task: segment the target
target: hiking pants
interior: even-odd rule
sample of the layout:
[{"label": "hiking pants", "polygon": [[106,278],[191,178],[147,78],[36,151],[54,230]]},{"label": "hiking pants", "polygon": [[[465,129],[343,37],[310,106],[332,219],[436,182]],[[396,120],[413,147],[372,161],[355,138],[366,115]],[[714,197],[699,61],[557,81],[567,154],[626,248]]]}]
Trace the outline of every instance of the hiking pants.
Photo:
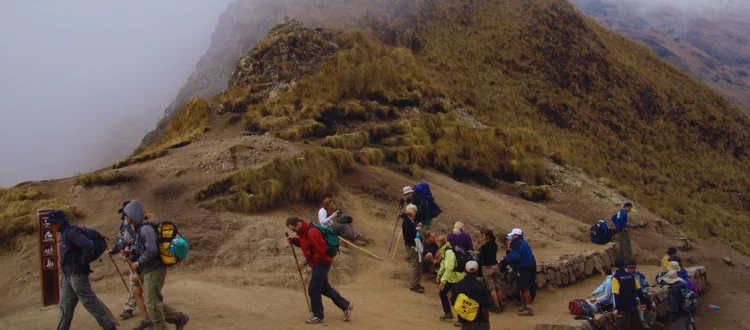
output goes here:
[{"label": "hiking pants", "polygon": [[489,323],[485,322],[486,323],[461,323],[461,330],[490,330],[490,326]]},{"label": "hiking pants", "polygon": [[620,330],[642,330],[642,323],[639,316],[638,312],[635,310],[630,312],[620,312],[616,319],[617,329]]},{"label": "hiking pants", "polygon": [[692,329],[692,325],[691,318],[689,317],[685,317],[681,318],[671,322],[671,329],[676,330],[690,330]]},{"label": "hiking pants", "polygon": [[148,315],[154,325],[154,330],[162,330],[166,329],[166,323],[175,324],[182,314],[163,302],[162,290],[167,272],[166,267],[161,268],[141,275],[141,281],[143,285],[143,292]]},{"label": "hiking pants", "polygon": [[344,311],[349,307],[350,303],[339,294],[329,283],[328,276],[331,266],[326,264],[318,264],[313,267],[308,289],[309,296],[313,315],[321,319],[324,319],[324,309],[322,301],[322,295],[323,295],[331,299],[337,307]]},{"label": "hiking pants", "polygon": [[133,292],[133,282],[130,277],[134,274],[131,268],[130,274],[131,276],[128,276],[129,289],[130,289],[129,295],[125,303],[124,311],[134,311],[136,308],[136,300],[134,299]]},{"label": "hiking pants", "polygon": [[619,254],[620,258],[622,258],[627,261],[632,258],[632,252],[630,236],[628,230],[624,230],[618,234],[619,244]]},{"label": "hiking pants", "polygon": [[444,313],[445,314],[451,314],[452,316],[452,308],[448,294],[452,289],[455,284],[453,283],[445,283],[443,289],[439,291],[439,297],[440,297]]},{"label": "hiking pants", "polygon": [[74,273],[69,275],[63,275],[60,287],[60,299],[59,303],[60,313],[60,321],[57,330],[66,330],[70,329],[74,314],[74,311],[79,301],[81,302],[84,307],[97,321],[99,325],[104,329],[116,329],[116,322],[113,317],[109,314],[104,304],[98,298],[92,290],[89,280],[89,274]]},{"label": "hiking pants", "polygon": [[419,256],[417,251],[413,248],[409,246],[406,246],[407,257],[410,264],[411,277],[410,278],[410,288],[415,288],[420,285],[421,273],[421,264],[419,260]]}]

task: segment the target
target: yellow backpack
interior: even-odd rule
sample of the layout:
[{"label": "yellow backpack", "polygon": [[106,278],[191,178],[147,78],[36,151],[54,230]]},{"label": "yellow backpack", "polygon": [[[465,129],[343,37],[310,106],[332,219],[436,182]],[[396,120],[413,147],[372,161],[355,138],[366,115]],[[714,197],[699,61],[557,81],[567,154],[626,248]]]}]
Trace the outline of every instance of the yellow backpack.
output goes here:
[{"label": "yellow backpack", "polygon": [[155,230],[157,238],[157,245],[160,255],[162,263],[167,266],[171,266],[177,264],[179,260],[175,254],[170,248],[172,245],[172,241],[177,237],[178,233],[177,227],[174,223],[167,221],[157,223],[152,225]]},{"label": "yellow backpack", "polygon": [[478,302],[461,293],[457,297],[457,298],[453,307],[454,311],[463,319],[469,321],[474,321],[479,312],[480,307]]}]

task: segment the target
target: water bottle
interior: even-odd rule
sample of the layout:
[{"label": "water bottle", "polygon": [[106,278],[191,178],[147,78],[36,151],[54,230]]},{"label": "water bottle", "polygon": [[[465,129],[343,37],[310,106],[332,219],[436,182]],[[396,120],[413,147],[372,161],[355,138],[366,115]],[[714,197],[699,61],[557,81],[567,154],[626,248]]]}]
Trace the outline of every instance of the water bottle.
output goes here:
[{"label": "water bottle", "polygon": [[714,305],[709,305],[709,309],[710,308],[714,310],[720,310],[720,306]]},{"label": "water bottle", "polygon": [[172,255],[174,255],[175,251],[175,246],[177,242],[177,241],[176,237],[172,242],[169,247],[169,253]]}]

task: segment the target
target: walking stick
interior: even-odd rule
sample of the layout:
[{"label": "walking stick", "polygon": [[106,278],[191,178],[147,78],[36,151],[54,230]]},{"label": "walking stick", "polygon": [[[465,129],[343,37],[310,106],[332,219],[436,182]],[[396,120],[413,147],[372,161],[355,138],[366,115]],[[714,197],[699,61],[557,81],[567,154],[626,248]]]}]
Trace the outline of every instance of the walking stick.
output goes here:
[{"label": "walking stick", "polygon": [[126,289],[130,294],[130,289],[128,284],[126,282],[119,268],[111,254],[108,254],[110,259],[115,267],[118,274],[126,288]]},{"label": "walking stick", "polygon": [[[136,273],[136,280],[141,288],[145,289],[145,288],[142,283],[139,276]],[[133,270],[132,263],[129,259],[128,259],[127,258],[125,259],[128,264],[131,270],[132,268]]]},{"label": "walking stick", "polygon": [[389,247],[388,253],[390,254],[392,248],[393,242],[393,240],[395,236],[399,221],[400,217],[400,212],[397,214],[396,221],[393,232],[392,237],[390,242]]},{"label": "walking stick", "polygon": [[[301,282],[304,295],[305,295],[305,299],[308,306],[309,311],[312,312],[309,299],[305,287],[306,286],[301,270],[296,253],[296,251],[294,248],[293,244],[289,240],[289,244],[293,254],[295,261],[295,265],[297,266],[300,277]],[[285,234],[287,238],[289,237],[288,233],[285,233]]]},{"label": "walking stick", "polygon": [[393,248],[393,253],[391,259],[392,260],[394,260],[396,252],[397,252],[398,244],[403,234],[403,232],[399,232],[399,235],[396,241],[396,245],[394,249]]},{"label": "walking stick", "polygon": [[373,257],[377,259],[382,261],[382,258],[381,258],[374,254],[356,245],[341,237],[338,239],[357,249],[368,254]]}]

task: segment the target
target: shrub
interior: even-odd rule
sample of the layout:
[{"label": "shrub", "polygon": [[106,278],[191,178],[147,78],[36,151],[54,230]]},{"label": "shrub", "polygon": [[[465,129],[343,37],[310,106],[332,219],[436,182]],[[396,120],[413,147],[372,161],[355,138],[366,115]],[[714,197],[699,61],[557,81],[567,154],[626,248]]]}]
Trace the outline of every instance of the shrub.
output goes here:
[{"label": "shrub", "polygon": [[300,154],[277,158],[270,163],[260,168],[247,168],[225,179],[213,183],[196,194],[194,198],[201,206],[218,212],[231,211],[250,213],[260,212],[268,210],[286,203],[294,203],[302,201],[309,201],[318,203],[327,196],[331,195],[334,186],[340,174],[353,170],[354,160],[351,152],[342,150],[318,147],[314,147]]},{"label": "shrub", "polygon": [[368,145],[370,140],[368,132],[358,132],[354,133],[340,135],[328,136],[324,141],[323,145],[327,147],[339,149],[360,149]]},{"label": "shrub", "polygon": [[365,165],[379,166],[383,166],[385,157],[383,152],[379,149],[373,148],[362,148],[357,154],[357,160],[361,163]]},{"label": "shrub", "polygon": [[552,192],[552,188],[546,184],[541,186],[527,186],[520,194],[521,197],[529,201],[537,202],[547,200],[551,198]]},{"label": "shrub", "polygon": [[424,176],[424,172],[420,166],[416,164],[413,164],[409,166],[409,172],[412,177],[416,179],[422,179]]},{"label": "shrub", "polygon": [[146,162],[155,159],[162,157],[168,154],[168,150],[161,150],[155,151],[147,154],[131,157],[130,157],[117,163],[112,166],[112,169],[117,169],[129,166],[134,164]]},{"label": "shrub", "polygon": [[90,187],[100,185],[108,186],[115,185],[122,183],[131,182],[136,180],[135,176],[131,174],[122,173],[118,172],[95,172],[87,174],[78,176],[74,181],[74,185],[80,185],[86,187]]}]

